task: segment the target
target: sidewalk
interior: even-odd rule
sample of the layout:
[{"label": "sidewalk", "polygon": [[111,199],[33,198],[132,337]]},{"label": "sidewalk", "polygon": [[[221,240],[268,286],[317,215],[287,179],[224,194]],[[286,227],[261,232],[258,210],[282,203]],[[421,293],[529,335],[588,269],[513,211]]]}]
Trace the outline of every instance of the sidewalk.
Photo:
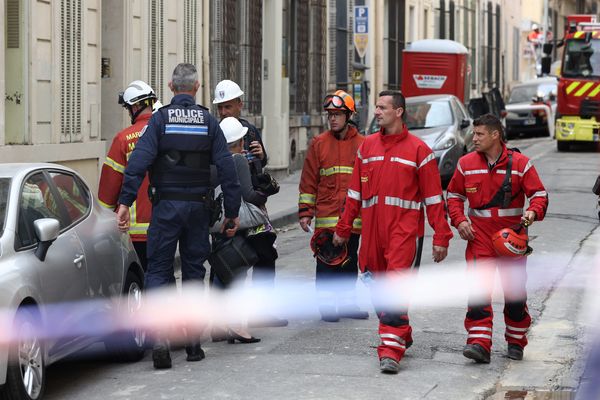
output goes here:
[{"label": "sidewalk", "polygon": [[301,171],[295,171],[283,180],[279,181],[280,187],[279,193],[269,197],[267,203],[267,208],[272,224],[276,229],[297,222],[298,202],[298,198],[299,194],[298,187],[301,175]]}]

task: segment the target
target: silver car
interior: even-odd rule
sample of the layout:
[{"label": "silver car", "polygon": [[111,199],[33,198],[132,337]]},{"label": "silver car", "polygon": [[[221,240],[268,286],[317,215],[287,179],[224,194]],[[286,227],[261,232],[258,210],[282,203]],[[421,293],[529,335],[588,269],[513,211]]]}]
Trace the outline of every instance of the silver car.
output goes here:
[{"label": "silver car", "polygon": [[[7,346],[0,346],[0,393],[0,399],[40,399],[43,395],[46,378],[45,367],[100,340],[104,341],[108,350],[121,360],[137,360],[144,356],[144,333],[140,330],[104,335],[116,312],[135,313],[140,310],[143,272],[128,235],[118,232],[114,214],[100,206],[81,177],[73,170],[55,164],[0,164],[0,311],[4,325],[0,326],[0,332],[13,332],[15,339]],[[101,328],[96,335],[95,327]]]},{"label": "silver car", "polygon": [[[459,158],[466,153],[473,150],[472,137],[472,121],[465,107],[458,98],[452,95],[441,94],[443,95],[431,95],[406,97],[406,125],[410,132],[424,141],[434,152],[440,173],[442,182],[446,184],[452,176],[456,168]],[[373,119],[368,133],[374,133],[379,130],[376,119]]]}]

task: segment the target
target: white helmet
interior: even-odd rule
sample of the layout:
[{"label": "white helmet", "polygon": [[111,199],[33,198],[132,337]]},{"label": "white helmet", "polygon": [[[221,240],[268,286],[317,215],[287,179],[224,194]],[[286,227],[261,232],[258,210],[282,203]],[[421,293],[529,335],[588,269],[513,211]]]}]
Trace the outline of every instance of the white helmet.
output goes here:
[{"label": "white helmet", "polygon": [[215,88],[213,104],[217,104],[221,103],[237,98],[241,97],[244,93],[241,89],[238,84],[230,80],[223,80],[217,84]]},{"label": "white helmet", "polygon": [[220,126],[223,132],[228,144],[232,143],[237,141],[246,135],[248,128],[243,126],[236,117],[227,117],[220,122]]},{"label": "white helmet", "polygon": [[129,84],[124,92],[119,94],[119,104],[123,105],[124,107],[133,105],[143,100],[152,99],[156,100],[157,97],[154,91],[148,84],[143,81],[139,80],[135,80]]},{"label": "white helmet", "polygon": [[540,28],[539,27],[536,23],[533,23],[531,27],[532,30],[536,30]]}]

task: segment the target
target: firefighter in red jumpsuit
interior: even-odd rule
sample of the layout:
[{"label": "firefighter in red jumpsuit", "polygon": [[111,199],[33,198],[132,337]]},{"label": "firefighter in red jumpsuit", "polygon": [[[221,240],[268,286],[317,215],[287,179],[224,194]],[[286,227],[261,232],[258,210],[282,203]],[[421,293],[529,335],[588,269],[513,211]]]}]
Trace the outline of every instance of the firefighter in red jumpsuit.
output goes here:
[{"label": "firefighter in red jumpsuit", "polygon": [[[353,98],[346,92],[339,90],[325,97],[323,107],[327,113],[330,129],[315,137],[310,144],[303,167],[299,188],[299,224],[304,231],[309,232],[312,220],[315,219],[315,238],[324,230],[334,230],[341,213],[358,149],[365,139],[351,122],[350,118],[356,110]],[[348,245],[348,258],[344,265],[331,266],[316,258],[316,284],[319,301],[319,308],[323,321],[336,322],[341,318],[368,319],[368,312],[360,310],[355,302],[355,286],[358,269],[357,251],[359,244],[361,220],[357,217],[353,222],[352,232]]]},{"label": "firefighter in red jumpsuit", "polygon": [[[132,125],[119,132],[114,138],[102,168],[99,185],[98,199],[101,205],[113,211],[117,209],[117,204],[123,180],[123,176],[129,157],[152,115],[153,106],[157,104],[157,97],[152,88],[144,82],[139,80],[131,82],[125,91],[119,95],[119,103],[128,110],[131,119]],[[146,242],[152,207],[148,195],[148,178],[146,175],[138,192],[137,198],[130,208],[130,224],[129,233],[143,268],[146,272],[147,261]]]},{"label": "firefighter in red jumpsuit", "polygon": [[[376,104],[375,116],[381,129],[378,133],[368,136],[358,151],[343,213],[337,225],[333,244],[342,244],[350,237],[353,221],[360,212],[362,217],[362,239],[359,256],[359,263],[362,273],[369,272],[377,279],[385,275],[391,278],[408,274],[416,257],[417,239],[422,230],[422,208],[426,206],[428,220],[434,230],[432,259],[437,263],[445,259],[452,234],[446,218],[439,172],[434,154],[422,140],[409,133],[405,124],[405,100],[400,91],[382,91]],[[397,307],[381,307],[376,300],[377,293],[372,291],[375,308],[380,321],[379,330],[381,341],[378,350],[381,371],[385,373],[398,373],[400,361],[406,350],[412,343],[412,331],[408,316],[408,301],[402,300]]]},{"label": "firefighter in red jumpsuit", "polygon": [[[492,344],[493,313],[491,302],[494,276],[497,267],[501,277],[505,300],[504,317],[506,326],[505,338],[508,343],[508,358],[522,360],[524,348],[527,344],[527,331],[531,322],[526,303],[526,257],[514,258],[498,257],[492,242],[493,235],[499,230],[523,223],[529,224],[543,219],[548,205],[548,195],[531,161],[525,156],[505,146],[502,123],[494,115],[486,114],[475,120],[473,142],[476,151],[462,157],[448,187],[448,207],[452,225],[457,229],[462,239],[467,240],[466,257],[468,269],[479,273],[476,287],[483,301],[475,301],[471,292],[465,326],[468,333],[466,345],[463,352],[464,356],[480,363],[489,363]],[[465,214],[464,204],[468,200],[468,218]],[[526,197],[530,200],[527,209],[523,212]]]}]

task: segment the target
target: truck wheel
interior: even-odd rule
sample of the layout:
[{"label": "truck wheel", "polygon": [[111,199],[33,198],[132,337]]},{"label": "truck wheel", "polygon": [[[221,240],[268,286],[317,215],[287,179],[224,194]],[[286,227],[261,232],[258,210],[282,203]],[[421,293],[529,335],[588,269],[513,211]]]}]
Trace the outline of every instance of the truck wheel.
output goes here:
[{"label": "truck wheel", "polygon": [[557,141],[557,147],[558,151],[569,151],[570,147],[570,146],[569,142],[563,141]]},{"label": "truck wheel", "polygon": [[[144,356],[145,346],[145,337],[146,335],[144,330],[136,327],[133,330],[116,332],[105,340],[105,346],[110,355],[116,360],[122,362],[131,362],[140,360]],[[121,301],[120,311],[133,316],[139,312],[142,306],[142,291],[143,285],[140,278],[132,271],[128,271]]]},{"label": "truck wheel", "polygon": [[4,400],[34,400],[42,398],[45,388],[46,381],[45,368],[45,354],[43,342],[39,335],[41,331],[40,321],[36,313],[31,309],[24,307],[18,310],[16,316],[13,328],[16,339],[10,346],[7,370],[6,382],[0,396]]}]

